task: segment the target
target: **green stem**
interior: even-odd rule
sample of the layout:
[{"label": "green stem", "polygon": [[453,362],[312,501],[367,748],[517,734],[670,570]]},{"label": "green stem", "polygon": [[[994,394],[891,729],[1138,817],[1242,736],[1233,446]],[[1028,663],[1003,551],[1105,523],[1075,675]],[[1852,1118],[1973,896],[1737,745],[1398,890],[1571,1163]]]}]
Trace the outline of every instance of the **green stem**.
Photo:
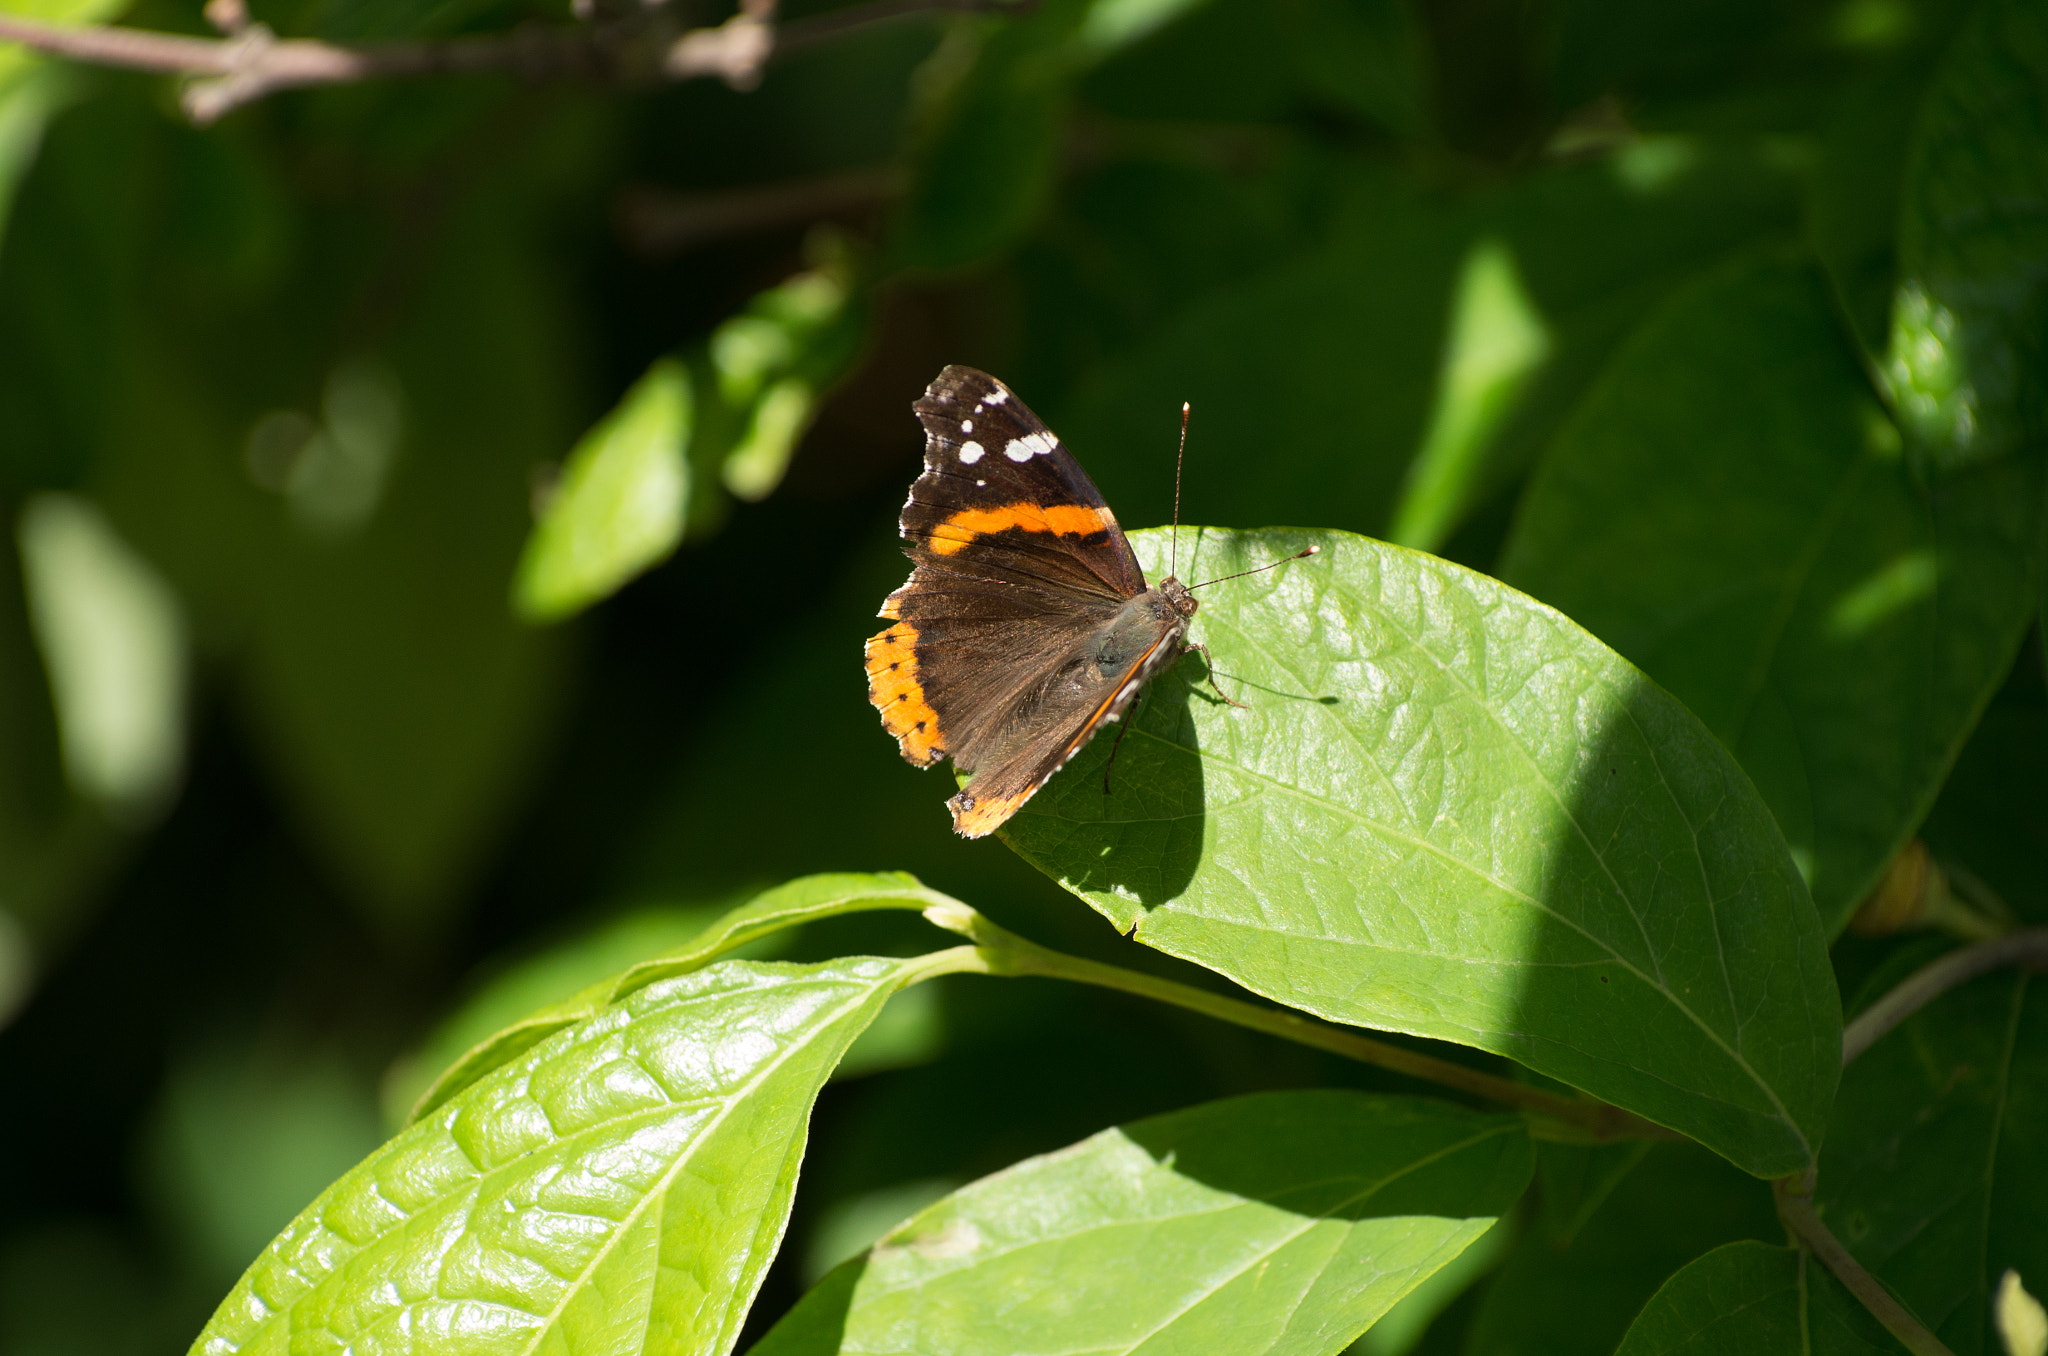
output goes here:
[{"label": "green stem", "polygon": [[971,968],[990,974],[1047,976],[1103,987],[1174,1005],[1223,1021],[1518,1108],[1600,1142],[1628,1139],[1681,1139],[1679,1134],[1609,1104],[1557,1094],[1307,1019],[1283,1010],[1263,1007],[1172,981],[1056,952],[1008,932],[964,904],[947,903],[925,909],[927,920],[976,942],[981,963],[972,967],[950,958],[963,947],[935,954],[949,958],[940,974]]},{"label": "green stem", "polygon": [[1911,1014],[1946,991],[1987,972],[2010,965],[2041,965],[2048,962],[2048,928],[2036,927],[1967,947],[1944,955],[1911,974],[1846,1025],[1843,1031],[1843,1060],[1846,1065]]},{"label": "green stem", "polygon": [[1950,1349],[1909,1312],[1871,1273],[1864,1269],[1823,1223],[1812,1204],[1813,1177],[1810,1172],[1774,1180],[1773,1191],[1781,1221],[1907,1350],[1917,1356],[1954,1356]]}]

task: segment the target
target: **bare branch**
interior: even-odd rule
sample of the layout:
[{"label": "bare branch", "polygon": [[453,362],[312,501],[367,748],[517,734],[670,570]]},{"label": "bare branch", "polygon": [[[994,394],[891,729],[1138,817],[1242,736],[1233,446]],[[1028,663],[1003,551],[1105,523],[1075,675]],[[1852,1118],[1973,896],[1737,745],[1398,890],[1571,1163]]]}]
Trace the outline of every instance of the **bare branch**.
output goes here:
[{"label": "bare branch", "polygon": [[1856,1058],[1901,1021],[1946,991],[1989,971],[2008,966],[2048,967],[2048,928],[2037,927],[1960,949],[1932,961],[1904,979],[1846,1025],[1843,1032],[1843,1059],[1845,1064]]},{"label": "bare branch", "polygon": [[677,253],[706,243],[759,231],[870,211],[890,200],[900,189],[900,176],[893,168],[879,167],[808,179],[763,184],[719,191],[680,193],[647,186],[631,187],[621,195],[617,214],[622,233],[638,253],[657,257]]},{"label": "bare branch", "polygon": [[68,27],[0,12],[0,40],[79,62],[195,78],[182,99],[188,116],[201,125],[278,90],[379,79],[498,71],[536,80],[581,77],[630,82],[718,77],[739,90],[758,85],[763,67],[777,52],[807,48],[879,24],[915,15],[964,10],[1018,10],[1029,5],[996,0],[879,0],[776,27],[775,0],[743,0],[739,11],[723,24],[678,33],[661,9],[572,28],[533,28],[432,42],[346,46],[309,39],[280,39],[266,25],[247,23],[245,6],[233,0],[208,6],[208,20],[229,36],[211,39],[112,26]]}]

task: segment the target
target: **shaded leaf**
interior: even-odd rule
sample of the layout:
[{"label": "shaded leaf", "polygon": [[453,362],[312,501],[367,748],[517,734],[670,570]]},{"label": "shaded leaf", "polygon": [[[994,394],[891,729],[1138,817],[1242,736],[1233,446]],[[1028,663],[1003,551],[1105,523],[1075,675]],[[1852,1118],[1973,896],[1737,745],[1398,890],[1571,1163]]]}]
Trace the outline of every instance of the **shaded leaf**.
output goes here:
[{"label": "shaded leaf", "polygon": [[1714,1356],[1735,1351],[1755,1356],[1868,1356],[1904,1351],[1819,1263],[1803,1252],[1753,1241],[1727,1244],[1692,1262],[1668,1281],[1643,1309],[1615,1356]]},{"label": "shaded leaf", "polygon": [[1845,1071],[1832,1132],[1822,1156],[1817,1201],[1835,1235],[1956,1353],[1996,1352],[1992,1302],[2003,1271],[2016,1268],[2022,1276],[2048,1275],[2048,1172],[2040,1148],[2048,1134],[2048,1013],[2038,976],[2004,973],[1986,976],[1945,994],[1863,1052]]},{"label": "shaded leaf", "polygon": [[2044,356],[2042,325],[2048,318],[2048,15],[2029,0],[1989,0],[1969,23],[1945,58],[1920,113],[1906,179],[1899,243],[1899,289],[1893,305],[1890,349],[1884,370],[1901,423],[1914,435],[1913,451],[1926,466],[1947,470],[2015,453],[2048,429],[2048,407],[2039,373]]},{"label": "shaded leaf", "polygon": [[1971,725],[2005,672],[2031,618],[2041,519],[2042,479],[2034,459],[2013,459],[1929,489],[1917,485],[1900,456],[1898,435],[1869,391],[1815,274],[1800,262],[1759,260],[1688,289],[1643,330],[1571,419],[1528,492],[1502,561],[1502,576],[1566,612],[1672,689],[1742,761],[1800,860],[1825,925],[1835,931],[1926,812]]},{"label": "shaded leaf", "polygon": [[[1141,942],[1211,968],[1261,994],[1332,1020],[1424,1035],[1488,1049],[1694,1136],[1760,1176],[1809,1163],[1839,1070],[1839,1012],[1817,922],[1770,816],[1726,751],[1670,696],[1562,616],[1493,580],[1431,557],[1340,533],[1183,531],[1182,556],[1194,577],[1228,573],[1319,543],[1322,556],[1207,593],[1193,630],[1249,709],[1233,710],[1205,690],[1193,660],[1156,683],[1117,761],[1114,794],[1103,794],[1104,739],[1025,806],[1005,840]],[[1160,574],[1168,534],[1137,533],[1141,561]]]},{"label": "shaded leaf", "polygon": [[320,1196],[252,1265],[192,1347],[195,1353],[280,1352],[310,1343],[340,1347],[398,1343],[417,1355],[558,1349],[589,1353],[720,1353],[730,1350],[785,1226],[815,1094],[840,1056],[895,990],[933,970],[929,957],[904,961],[857,957],[807,966],[731,961],[648,985],[506,1064],[397,1136]]},{"label": "shaded leaf", "polygon": [[956,1192],[893,1230],[870,1252],[831,1274],[752,1350],[759,1356],[841,1352],[1000,1353],[1126,1352],[1155,1347],[1194,1351],[1336,1353],[1404,1295],[1482,1236],[1524,1190],[1531,1167],[1529,1144],[1516,1118],[1480,1115],[1436,1102],[1333,1091],[1256,1094],[1133,1123],[1006,1170]]},{"label": "shaded leaf", "polygon": [[558,485],[527,540],[514,583],[514,605],[529,620],[550,621],[574,614],[667,556],[681,539],[688,507],[689,478],[686,460],[691,434],[691,385],[688,370],[674,359],[659,359],[608,415],[579,442],[567,459]]},{"label": "shaded leaf", "polygon": [[953,903],[948,897],[926,888],[904,872],[823,874],[800,878],[775,888],[709,922],[686,942],[653,957],[642,958],[557,1000],[508,1020],[499,1029],[482,1031],[421,1091],[411,1119],[422,1118],[481,1078],[560,1030],[588,1019],[647,984],[693,972],[718,957],[802,923],[849,912],[871,909],[924,909],[937,903]]},{"label": "shaded leaf", "polygon": [[[1768,1188],[1692,1145],[1655,1145],[1583,1220],[1568,1240],[1542,1228],[1523,1232],[1510,1256],[1488,1281],[1461,1349],[1473,1356],[1609,1356],[1645,1303],[1673,1273],[1706,1250],[1740,1239],[1783,1239]],[[1538,1160],[1544,1189],[1549,1187],[1549,1163]]]}]

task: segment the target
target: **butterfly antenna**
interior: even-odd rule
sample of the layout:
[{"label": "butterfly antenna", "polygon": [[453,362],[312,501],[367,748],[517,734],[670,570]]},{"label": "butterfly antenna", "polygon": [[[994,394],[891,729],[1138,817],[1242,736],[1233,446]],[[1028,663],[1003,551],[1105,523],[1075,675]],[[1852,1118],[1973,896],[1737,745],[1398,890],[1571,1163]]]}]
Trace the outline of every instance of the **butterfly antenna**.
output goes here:
[{"label": "butterfly antenna", "polygon": [[1179,450],[1177,454],[1172,536],[1169,575],[1177,575],[1177,536],[1180,507],[1182,467],[1184,462],[1186,436],[1191,406],[1187,401],[1183,405]]},{"label": "butterfly antenna", "polygon": [[1319,554],[1321,546],[1310,546],[1280,560],[1252,569],[1220,577],[1198,584],[1187,586],[1193,589],[1268,571],[1288,562]]}]

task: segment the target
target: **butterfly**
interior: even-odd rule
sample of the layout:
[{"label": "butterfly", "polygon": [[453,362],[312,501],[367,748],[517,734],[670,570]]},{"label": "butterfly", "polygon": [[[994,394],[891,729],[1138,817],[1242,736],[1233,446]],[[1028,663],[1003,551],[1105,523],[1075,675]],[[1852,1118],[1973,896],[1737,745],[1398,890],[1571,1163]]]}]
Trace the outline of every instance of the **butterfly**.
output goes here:
[{"label": "butterfly", "polygon": [[948,756],[969,781],[948,803],[957,833],[983,837],[1006,822],[1104,727],[1119,720],[1148,680],[1195,647],[1185,637],[1199,605],[1189,586],[1170,576],[1149,585],[1117,519],[1075,457],[1007,386],[980,370],[946,366],[913,407],[927,434],[923,468],[900,515],[900,532],[914,569],[907,583],[887,597],[878,615],[893,623],[865,643],[869,696],[905,759],[922,768]]}]

